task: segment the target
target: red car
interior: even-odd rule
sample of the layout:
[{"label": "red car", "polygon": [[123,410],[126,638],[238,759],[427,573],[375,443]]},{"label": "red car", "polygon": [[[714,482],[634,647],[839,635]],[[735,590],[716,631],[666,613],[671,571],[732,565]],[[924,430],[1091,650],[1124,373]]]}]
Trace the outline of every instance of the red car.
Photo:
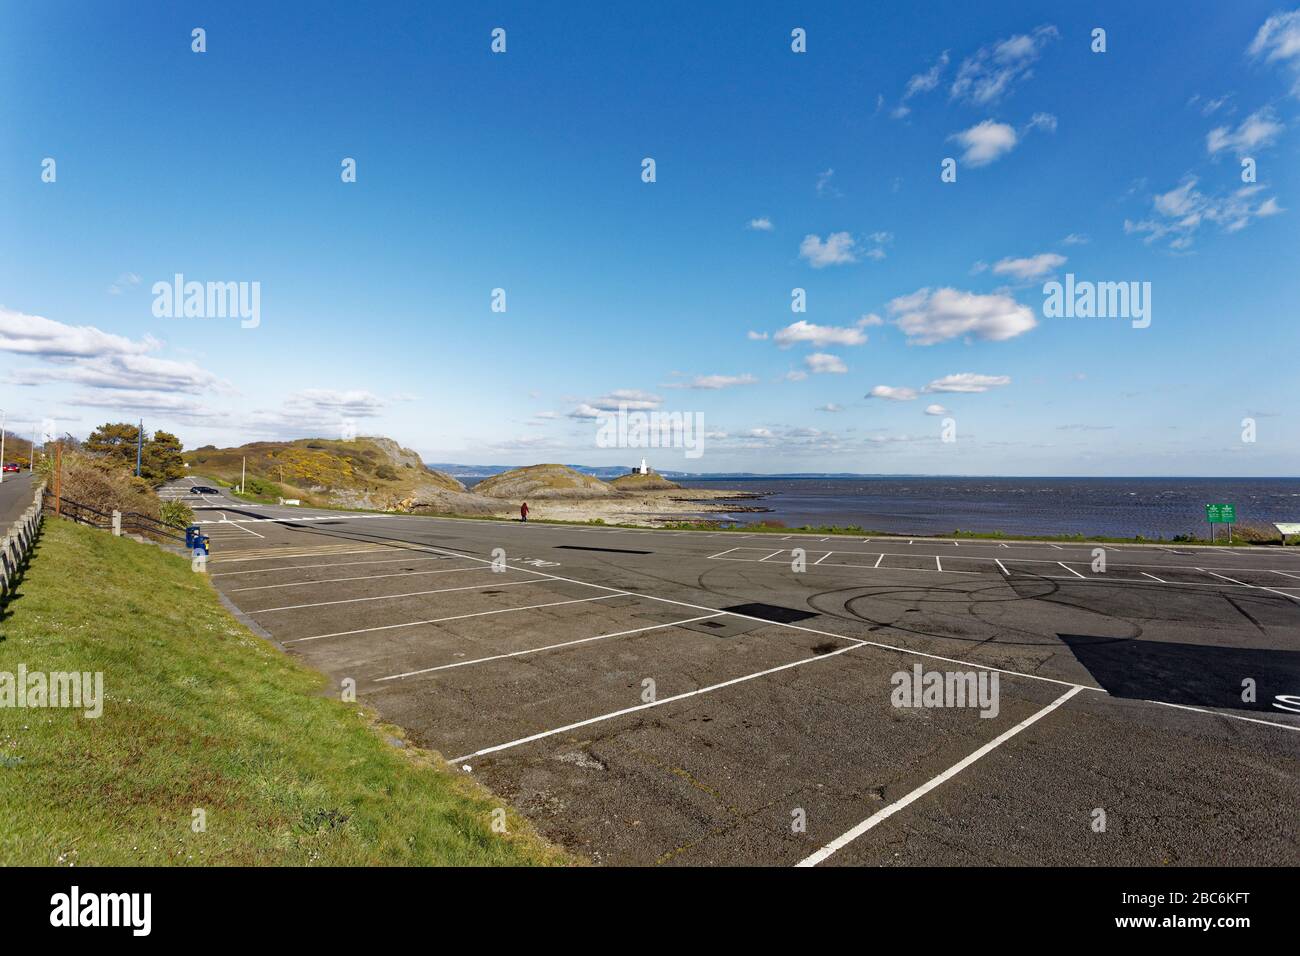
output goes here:
[{"label": "red car", "polygon": [[20,472],[20,466],[16,463],[11,462],[3,464],[3,472],[9,473],[10,472]]}]

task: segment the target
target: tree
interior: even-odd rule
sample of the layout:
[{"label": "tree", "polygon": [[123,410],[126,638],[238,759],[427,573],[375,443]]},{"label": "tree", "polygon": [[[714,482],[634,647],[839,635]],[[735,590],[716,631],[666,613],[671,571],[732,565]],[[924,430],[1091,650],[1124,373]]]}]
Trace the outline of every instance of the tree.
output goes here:
[{"label": "tree", "polygon": [[116,457],[130,464],[134,470],[139,430],[138,425],[126,423],[106,423],[93,431],[84,443],[84,449],[92,454]]},{"label": "tree", "polygon": [[[140,453],[141,465],[141,477],[150,484],[156,485],[182,476],[185,472],[180,440],[174,435],[160,430],[155,432],[151,438],[147,438]],[[134,474],[140,433],[138,425],[127,423],[106,423],[93,431],[84,443],[85,450],[100,457],[119,461]]]},{"label": "tree", "polygon": [[181,454],[182,444],[175,435],[160,430],[155,432],[151,440],[145,443],[142,459],[142,477],[154,484],[158,484],[181,477],[185,472],[184,462]]}]

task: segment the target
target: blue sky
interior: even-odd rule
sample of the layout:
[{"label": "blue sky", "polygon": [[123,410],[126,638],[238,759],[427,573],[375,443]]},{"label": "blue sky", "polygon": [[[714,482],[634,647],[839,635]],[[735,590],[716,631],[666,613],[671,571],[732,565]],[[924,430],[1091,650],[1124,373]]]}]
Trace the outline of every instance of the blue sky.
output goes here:
[{"label": "blue sky", "polygon": [[[689,462],[678,448],[645,453],[662,469],[1045,475],[1294,475],[1300,472],[1298,345],[1300,10],[1271,3],[933,4],[900,4],[868,12],[860,4],[654,4],[596,13],[580,4],[485,4],[463,13],[417,4],[88,5],[6,6],[0,49],[0,376],[8,422],[25,434],[47,421],[80,436],[103,421],[137,418],[179,434],[188,447],[307,435],[388,434],[433,461],[616,464],[640,459],[641,450],[597,448],[595,412],[619,405],[705,416],[705,455]],[[1043,284],[1071,273],[1080,281],[1151,283],[1151,320],[1046,317]],[[261,320],[155,317],[153,285],[179,273],[190,281],[259,283]],[[343,158],[357,160],[357,182],[340,181]],[[493,28],[506,29],[506,53],[490,52]],[[807,312],[791,312],[793,288],[806,289]],[[193,28],[206,29],[207,52],[191,51]],[[1256,160],[1256,182],[1243,183],[1241,158]],[[956,182],[941,182],[943,159],[957,160]],[[806,30],[806,53],[792,52],[792,29]],[[1094,27],[1106,29],[1106,52],[1092,52]],[[656,182],[642,182],[643,158],[655,159]],[[506,312],[490,309],[495,288],[506,290]],[[41,181],[45,158],[55,159],[55,182]]]}]

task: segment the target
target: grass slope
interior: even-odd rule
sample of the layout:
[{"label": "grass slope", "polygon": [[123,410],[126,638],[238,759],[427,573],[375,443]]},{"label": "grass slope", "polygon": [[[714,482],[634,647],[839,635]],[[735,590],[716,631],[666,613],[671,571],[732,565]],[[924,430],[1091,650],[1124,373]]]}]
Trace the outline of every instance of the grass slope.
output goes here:
[{"label": "grass slope", "polygon": [[608,484],[594,477],[580,473],[562,464],[539,464],[515,469],[489,477],[473,486],[473,493],[497,498],[592,497],[602,497],[616,494]]},{"label": "grass slope", "polygon": [[[202,864],[364,865],[377,864],[557,864],[571,861],[536,837],[516,814],[507,810],[505,835],[494,833],[491,823],[500,801],[426,752],[385,742],[400,731],[377,724],[367,709],[320,695],[327,683],[321,675],[290,659],[243,627],[222,607],[206,576],[193,573],[186,561],[163,550],[48,518],[34,558],[0,625],[0,671],[103,671],[103,716],[87,719],[81,710],[0,708],[0,865]],[[191,831],[193,810],[206,811],[206,832]]]},{"label": "grass slope", "polygon": [[191,468],[190,475],[213,479],[226,486],[238,483],[244,474],[249,499],[273,501],[279,497],[296,497],[316,505],[338,503],[347,506],[386,507],[410,497],[437,491],[464,492],[464,486],[455,478],[426,467],[415,452],[402,448],[391,439],[375,436],[346,441],[316,438],[282,442],[257,442],[233,448],[219,449],[207,446],[185,452],[183,456]]}]

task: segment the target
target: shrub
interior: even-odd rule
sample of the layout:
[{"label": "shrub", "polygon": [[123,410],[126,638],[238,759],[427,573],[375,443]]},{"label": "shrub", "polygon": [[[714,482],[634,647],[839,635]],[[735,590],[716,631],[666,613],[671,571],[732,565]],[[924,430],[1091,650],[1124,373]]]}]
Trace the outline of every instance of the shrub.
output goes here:
[{"label": "shrub", "polygon": [[175,527],[182,528],[194,522],[195,515],[192,509],[181,500],[164,501],[160,508],[160,520],[165,524]]},{"label": "shrub", "polygon": [[[63,466],[61,494],[63,498],[95,509],[106,514],[115,510],[138,513],[155,519],[159,517],[160,503],[148,481],[131,475],[131,470],[118,459],[110,457],[93,457],[77,452],[65,451],[62,457]],[[52,464],[50,469],[51,491],[53,487]]]}]

